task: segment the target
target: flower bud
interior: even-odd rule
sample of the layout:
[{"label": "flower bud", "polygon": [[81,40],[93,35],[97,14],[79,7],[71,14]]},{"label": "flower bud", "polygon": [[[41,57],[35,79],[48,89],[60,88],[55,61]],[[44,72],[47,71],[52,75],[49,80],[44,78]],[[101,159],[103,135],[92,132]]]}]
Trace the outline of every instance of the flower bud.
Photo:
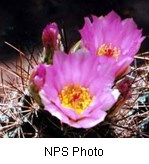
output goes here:
[{"label": "flower bud", "polygon": [[56,50],[60,50],[63,51],[63,46],[61,42],[61,37],[59,33],[58,27],[56,23],[52,23],[48,25],[44,28],[44,29],[42,33],[42,40],[44,48],[43,51],[43,63],[45,63],[52,64],[53,60],[54,51]]},{"label": "flower bud", "polygon": [[58,49],[58,43],[57,45],[58,41],[58,28],[56,23],[52,23],[48,25],[44,28],[44,29],[42,33],[42,39],[43,45],[45,48],[49,48],[47,47],[54,49],[54,50]]},{"label": "flower bud", "polygon": [[30,77],[30,82],[29,80],[30,84],[30,92],[33,97],[39,105],[42,105],[41,100],[39,94],[38,94],[41,89],[43,86],[45,81],[46,69],[45,70],[46,65],[44,64],[39,64],[39,65],[35,67]]},{"label": "flower bud", "polygon": [[41,64],[37,66],[33,72],[33,73],[30,80],[32,80],[35,85],[36,85],[39,90],[40,90],[43,85],[45,80],[45,76],[46,72],[44,64]]},{"label": "flower bud", "polygon": [[119,82],[118,81],[117,87],[119,91],[120,92],[122,97],[126,99],[128,99],[132,97],[131,93],[132,94],[131,84],[132,86],[132,80],[127,78],[125,79],[124,79]]}]

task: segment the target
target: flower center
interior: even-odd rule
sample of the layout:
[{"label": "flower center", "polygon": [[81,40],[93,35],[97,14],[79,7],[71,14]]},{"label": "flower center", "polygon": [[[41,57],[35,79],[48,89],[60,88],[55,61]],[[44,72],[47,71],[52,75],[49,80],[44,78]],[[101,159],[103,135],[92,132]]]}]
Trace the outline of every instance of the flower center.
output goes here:
[{"label": "flower center", "polygon": [[103,44],[97,49],[97,55],[101,56],[102,55],[109,57],[113,57],[117,59],[115,60],[117,60],[120,53],[120,49],[116,47],[113,47],[111,43],[110,45]]},{"label": "flower center", "polygon": [[85,109],[89,106],[92,100],[92,97],[89,92],[87,88],[83,87],[78,84],[73,84],[69,85],[66,85],[62,90],[59,95],[60,100],[62,104],[64,107],[73,109],[78,115],[82,114]]}]

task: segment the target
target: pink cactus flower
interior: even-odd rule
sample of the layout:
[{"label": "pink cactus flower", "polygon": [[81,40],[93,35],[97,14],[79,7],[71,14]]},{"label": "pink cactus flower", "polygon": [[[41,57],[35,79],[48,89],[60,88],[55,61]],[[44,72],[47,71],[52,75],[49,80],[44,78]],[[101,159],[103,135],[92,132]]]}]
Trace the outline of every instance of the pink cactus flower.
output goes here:
[{"label": "pink cactus flower", "polygon": [[90,50],[93,55],[95,55],[99,56],[99,59],[100,63],[107,63],[114,64],[114,67],[116,67],[115,73],[116,77],[122,74],[127,71],[128,71],[128,67],[132,62],[134,60],[134,56],[138,51],[140,47],[141,43],[144,39],[146,37],[142,37],[142,30],[139,30],[136,25],[132,18],[130,18],[122,20],[121,19],[114,11],[113,11],[104,17],[102,16],[100,17],[92,16],[93,21],[91,22],[89,18],[85,18],[85,22],[84,26],[80,31],[80,32],[82,39],[82,44],[83,48],[84,46]]},{"label": "pink cactus flower", "polygon": [[49,47],[47,46],[54,48],[52,49],[57,50],[58,46],[58,42],[57,44],[58,40],[58,28],[56,23],[52,23],[48,25],[44,28],[44,29],[42,33],[42,41],[45,48]]},{"label": "pink cactus flower", "polygon": [[105,64],[105,67],[100,67],[97,58],[99,57],[90,55],[86,50],[82,49],[73,54],[69,54],[67,55],[63,52],[56,51],[54,55],[53,64],[49,67],[45,67],[46,71],[45,76],[45,81],[43,86],[39,93],[43,105],[45,110],[49,111],[52,115],[58,118],[62,123],[66,123],[70,126],[77,128],[90,128],[94,126],[103,121],[106,115],[107,115],[106,111],[110,109],[116,101],[119,95],[119,91],[115,89],[111,89],[114,79],[114,75],[111,71],[111,68]]}]

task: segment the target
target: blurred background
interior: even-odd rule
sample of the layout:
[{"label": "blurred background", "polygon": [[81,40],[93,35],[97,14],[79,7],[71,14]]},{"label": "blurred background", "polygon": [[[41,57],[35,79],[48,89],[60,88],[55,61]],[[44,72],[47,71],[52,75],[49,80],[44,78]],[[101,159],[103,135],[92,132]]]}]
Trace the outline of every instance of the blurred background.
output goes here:
[{"label": "blurred background", "polygon": [[76,31],[82,27],[84,22],[84,17],[93,14],[98,16],[106,14],[112,10],[116,11],[122,18],[131,17],[134,19],[138,26],[138,27],[143,29],[143,35],[147,36],[142,45],[140,51],[141,52],[149,51],[149,41],[148,37],[149,33],[149,0],[128,0],[130,1],[122,0],[19,0],[1,0],[0,3],[0,60],[12,60],[16,58],[19,54],[3,42],[6,41],[12,44],[24,52],[33,52],[35,49],[42,50],[41,35],[43,29],[48,23],[53,22],[57,22],[60,27],[65,27],[68,44],[69,48],[72,44],[80,38],[79,33]]}]

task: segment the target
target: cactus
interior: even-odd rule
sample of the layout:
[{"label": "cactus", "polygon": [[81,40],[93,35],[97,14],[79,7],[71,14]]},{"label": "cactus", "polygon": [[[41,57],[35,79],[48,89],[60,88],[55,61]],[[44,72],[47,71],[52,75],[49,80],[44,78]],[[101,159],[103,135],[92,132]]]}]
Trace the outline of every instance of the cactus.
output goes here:
[{"label": "cactus", "polygon": [[[19,58],[15,65],[12,62],[12,65],[2,62],[3,65],[0,66],[1,70],[0,101],[0,137],[17,138],[21,138],[30,137],[34,138],[39,137],[120,137],[149,137],[149,57],[148,59],[149,52],[146,52],[136,55],[133,65],[130,67],[130,71],[120,76],[115,80],[112,89],[119,89],[120,95],[117,101],[107,113],[105,120],[93,127],[84,129],[72,127],[62,122],[57,118],[53,116],[48,112],[44,108],[41,98],[39,94],[44,82],[43,73],[38,75],[38,71],[34,69],[42,63],[43,64],[47,63],[52,65],[52,63],[54,52],[53,47],[50,58],[46,61],[45,44],[43,49],[43,53],[38,57],[33,54],[27,55],[22,52],[11,44],[6,42],[6,44],[16,50],[19,54]],[[70,49],[71,52],[74,52],[81,48],[81,41],[78,41],[75,46]],[[62,48],[63,46],[60,39],[58,45],[61,45]],[[44,60],[40,57],[44,54]],[[64,51],[63,49],[59,48],[59,50]],[[48,47],[48,51],[50,51],[50,47]]]}]

